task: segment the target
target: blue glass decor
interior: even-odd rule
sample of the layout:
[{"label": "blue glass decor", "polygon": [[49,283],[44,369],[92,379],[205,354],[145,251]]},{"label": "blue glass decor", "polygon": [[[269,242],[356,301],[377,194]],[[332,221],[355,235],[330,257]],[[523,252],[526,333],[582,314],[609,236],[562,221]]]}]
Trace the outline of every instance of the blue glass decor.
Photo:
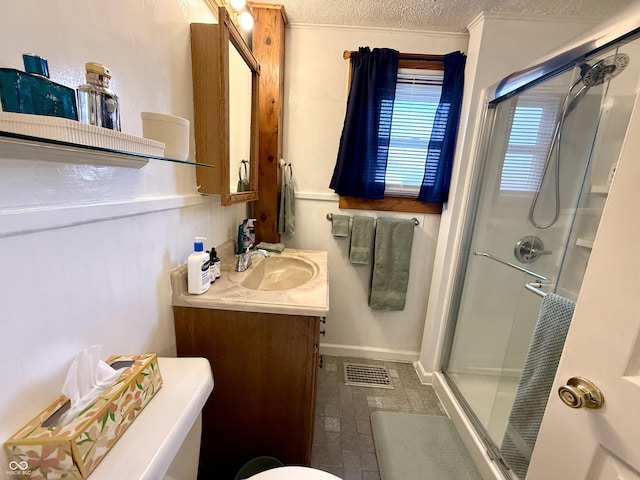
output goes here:
[{"label": "blue glass decor", "polygon": [[71,88],[55,83],[48,78],[48,66],[45,59],[31,54],[24,54],[23,58],[26,72],[8,68],[0,68],[0,99],[3,111],[8,112],[52,116],[78,120],[75,90]]}]

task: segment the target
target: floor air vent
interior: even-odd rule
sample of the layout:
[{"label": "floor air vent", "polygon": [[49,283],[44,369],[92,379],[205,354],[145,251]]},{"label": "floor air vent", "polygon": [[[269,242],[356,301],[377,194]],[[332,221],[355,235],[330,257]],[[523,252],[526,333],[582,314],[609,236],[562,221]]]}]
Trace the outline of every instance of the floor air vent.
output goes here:
[{"label": "floor air vent", "polygon": [[388,370],[384,366],[344,363],[345,385],[372,387],[379,388],[394,389],[390,377]]}]

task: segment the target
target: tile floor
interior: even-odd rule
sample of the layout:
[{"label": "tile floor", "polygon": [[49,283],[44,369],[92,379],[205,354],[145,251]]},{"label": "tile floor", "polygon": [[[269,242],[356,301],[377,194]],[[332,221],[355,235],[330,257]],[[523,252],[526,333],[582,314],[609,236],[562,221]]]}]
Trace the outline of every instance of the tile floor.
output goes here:
[{"label": "tile floor", "polygon": [[[315,423],[311,466],[331,473],[345,480],[380,480],[370,421],[370,414],[375,410],[396,411],[434,415],[446,415],[431,386],[422,385],[412,365],[408,363],[402,363],[341,357],[323,356],[323,368],[319,369],[317,383]],[[344,362],[385,366],[389,371],[395,389],[349,386],[344,384]]]}]

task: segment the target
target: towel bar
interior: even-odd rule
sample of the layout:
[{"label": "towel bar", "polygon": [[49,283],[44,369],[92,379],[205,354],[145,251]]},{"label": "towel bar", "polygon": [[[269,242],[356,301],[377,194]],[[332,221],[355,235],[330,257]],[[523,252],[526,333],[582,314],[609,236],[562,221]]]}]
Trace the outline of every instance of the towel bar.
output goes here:
[{"label": "towel bar", "polygon": [[472,254],[479,256],[483,256],[498,262],[525,273],[545,282],[549,280],[548,278],[543,275],[537,273],[510,262],[494,256],[491,254],[484,252],[477,252],[477,251]]},{"label": "towel bar", "polygon": [[549,284],[534,283],[533,281],[532,283],[528,283],[524,285],[525,289],[539,296],[544,297],[548,294],[539,288],[542,286],[546,286]]},{"label": "towel bar", "polygon": [[[332,221],[333,217],[333,213],[328,213],[326,214],[326,218],[328,221]],[[419,220],[415,217],[410,220],[413,220],[414,223],[417,227],[419,224]]]}]

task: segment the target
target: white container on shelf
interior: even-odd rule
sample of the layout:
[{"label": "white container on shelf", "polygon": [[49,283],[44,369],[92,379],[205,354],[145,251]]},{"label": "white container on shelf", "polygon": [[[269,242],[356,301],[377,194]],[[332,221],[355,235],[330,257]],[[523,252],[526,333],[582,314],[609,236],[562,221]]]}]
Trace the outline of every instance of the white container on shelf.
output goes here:
[{"label": "white container on shelf", "polygon": [[189,141],[190,137],[189,130],[190,124],[189,120],[176,116],[167,114],[152,112],[142,112],[143,137],[149,139],[159,141],[165,143],[165,157],[183,161],[188,159],[189,155]]},{"label": "white container on shelf", "polygon": [[7,112],[0,112],[0,130],[21,135],[77,144],[81,146],[90,146],[145,155],[162,156],[166,155],[163,143],[155,141],[149,137],[143,138],[101,127],[82,123],[78,121],[57,117]]}]

